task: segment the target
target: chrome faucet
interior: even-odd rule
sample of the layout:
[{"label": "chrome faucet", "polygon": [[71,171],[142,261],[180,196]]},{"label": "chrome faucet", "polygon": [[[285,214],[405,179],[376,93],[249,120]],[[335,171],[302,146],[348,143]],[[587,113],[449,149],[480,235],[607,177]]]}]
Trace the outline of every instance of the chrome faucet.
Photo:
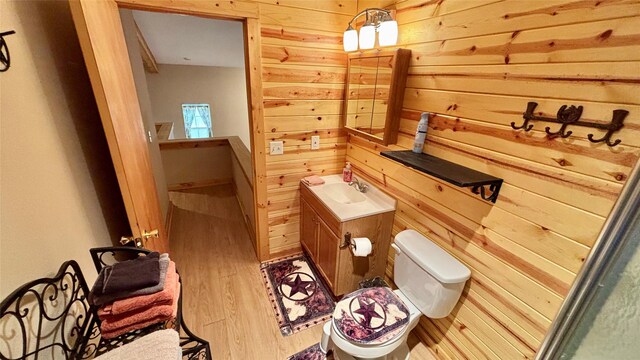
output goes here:
[{"label": "chrome faucet", "polygon": [[363,182],[359,180],[354,176],[353,177],[351,182],[349,182],[349,186],[354,186],[354,188],[358,191],[362,193],[366,192],[368,188],[368,185]]}]

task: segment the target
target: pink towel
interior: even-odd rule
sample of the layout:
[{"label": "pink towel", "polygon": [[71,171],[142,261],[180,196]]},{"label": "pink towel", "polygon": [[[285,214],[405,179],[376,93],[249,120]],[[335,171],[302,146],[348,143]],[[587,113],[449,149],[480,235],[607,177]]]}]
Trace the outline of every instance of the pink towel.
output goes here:
[{"label": "pink towel", "polygon": [[[138,309],[127,313],[115,315],[108,315],[101,319],[101,331],[106,332],[112,332],[129,326],[147,321],[151,319],[162,318],[170,318],[173,314],[173,305],[174,301],[166,305],[153,305]],[[171,287],[174,292],[174,300],[179,294],[179,284],[177,283],[171,286]]]},{"label": "pink towel", "polygon": [[[163,290],[152,294],[138,296],[117,300],[110,304],[104,305],[98,310],[98,314],[101,318],[106,315],[114,315],[123,314],[137,309],[160,304],[171,304],[174,297],[175,285],[178,280],[178,276],[174,262],[170,260],[166,275],[165,286]],[[170,286],[166,284],[173,284]]]},{"label": "pink towel", "polygon": [[101,325],[101,336],[106,339],[111,339],[131,331],[141,329],[154,324],[167,321],[176,318],[180,291],[180,286],[179,282],[175,288],[175,296],[172,305],[166,306],[154,306],[144,311],[144,313],[137,313],[130,316],[120,316],[112,322],[108,322],[106,318]]},{"label": "pink towel", "polygon": [[303,178],[303,180],[307,185],[312,186],[321,185],[325,183],[325,181],[320,177],[316,175],[311,175],[313,176],[308,176]]}]

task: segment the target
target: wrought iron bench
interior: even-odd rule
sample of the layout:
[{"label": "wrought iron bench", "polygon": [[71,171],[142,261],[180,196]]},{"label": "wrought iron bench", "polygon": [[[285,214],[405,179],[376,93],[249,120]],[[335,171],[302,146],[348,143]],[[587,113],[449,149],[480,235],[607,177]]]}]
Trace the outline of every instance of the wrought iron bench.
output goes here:
[{"label": "wrought iron bench", "polygon": [[[74,260],[64,262],[56,276],[31,281],[16,290],[0,303],[0,359],[90,359],[159,329],[173,328],[180,333],[180,342],[183,352],[183,359],[202,359],[211,360],[211,352],[208,342],[194,335],[187,327],[182,316],[182,290],[180,295],[177,318],[170,323],[159,323],[140,330],[133,331],[112,339],[103,339],[100,335],[100,320],[97,315],[97,308],[89,305],[88,300],[89,288],[78,264]],[[132,258],[149,252],[148,250],[126,247],[104,247],[89,250],[98,273],[105,266],[121,260]]]}]

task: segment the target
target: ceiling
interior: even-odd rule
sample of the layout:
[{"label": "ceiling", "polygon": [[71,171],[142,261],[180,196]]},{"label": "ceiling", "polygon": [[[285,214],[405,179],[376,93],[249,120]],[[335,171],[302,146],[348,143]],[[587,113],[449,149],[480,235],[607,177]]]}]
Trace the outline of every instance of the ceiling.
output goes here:
[{"label": "ceiling", "polygon": [[191,65],[229,67],[244,67],[244,54],[243,31],[242,23],[238,21],[217,20],[177,14],[158,13],[142,11],[133,11],[134,18],[158,64]]}]

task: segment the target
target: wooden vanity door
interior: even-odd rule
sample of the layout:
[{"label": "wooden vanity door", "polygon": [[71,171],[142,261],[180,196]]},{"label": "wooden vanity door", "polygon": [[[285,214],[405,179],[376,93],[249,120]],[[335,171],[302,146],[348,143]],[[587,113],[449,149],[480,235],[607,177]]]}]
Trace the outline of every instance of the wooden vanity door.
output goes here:
[{"label": "wooden vanity door", "polygon": [[337,258],[339,251],[340,240],[326,224],[322,219],[318,219],[319,224],[318,229],[318,249],[317,262],[321,271],[322,271],[325,278],[335,293],[336,276],[337,264]]},{"label": "wooden vanity door", "polygon": [[318,259],[317,253],[318,225],[318,217],[313,209],[301,198],[301,228],[300,239],[302,244],[308,251],[314,261]]}]

